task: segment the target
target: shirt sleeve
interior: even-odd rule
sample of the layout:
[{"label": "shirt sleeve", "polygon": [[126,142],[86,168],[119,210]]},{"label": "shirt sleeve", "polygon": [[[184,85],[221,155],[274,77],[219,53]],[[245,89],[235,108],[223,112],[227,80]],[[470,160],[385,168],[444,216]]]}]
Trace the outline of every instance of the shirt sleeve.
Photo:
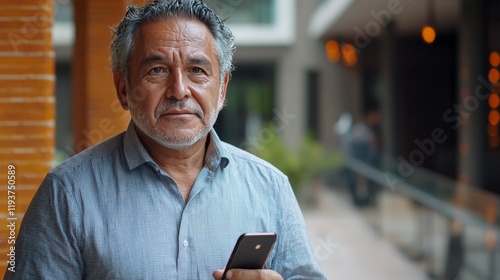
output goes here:
[{"label": "shirt sleeve", "polygon": [[288,180],[284,180],[280,194],[281,198],[281,203],[280,208],[282,212],[282,221],[280,233],[277,239],[276,247],[277,251],[273,265],[274,269],[281,274],[284,279],[291,280],[305,279],[309,280],[322,279],[326,279],[324,275],[322,274],[312,253],[304,219],[292,189]]},{"label": "shirt sleeve", "polygon": [[73,222],[76,221],[75,198],[70,196],[60,180],[52,174],[48,174],[35,195],[23,219],[18,238],[15,245],[16,251],[16,263],[15,272],[7,271],[4,279],[82,279],[84,273],[82,256],[80,252],[77,235],[77,228]]}]

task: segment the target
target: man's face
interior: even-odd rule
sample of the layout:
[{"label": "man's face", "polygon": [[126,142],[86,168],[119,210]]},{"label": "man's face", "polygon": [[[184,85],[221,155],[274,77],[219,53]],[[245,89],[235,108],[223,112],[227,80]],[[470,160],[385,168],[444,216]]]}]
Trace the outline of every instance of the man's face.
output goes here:
[{"label": "man's face", "polygon": [[185,19],[163,20],[144,24],[135,31],[134,46],[131,53],[129,67],[128,84],[122,75],[115,73],[115,83],[122,106],[130,111],[134,123],[139,130],[139,134],[143,134],[166,147],[178,149],[190,146],[207,135],[215,122],[218,114],[223,106],[228,79],[227,74],[221,85],[219,66],[216,54],[213,36],[204,24],[196,20]]}]

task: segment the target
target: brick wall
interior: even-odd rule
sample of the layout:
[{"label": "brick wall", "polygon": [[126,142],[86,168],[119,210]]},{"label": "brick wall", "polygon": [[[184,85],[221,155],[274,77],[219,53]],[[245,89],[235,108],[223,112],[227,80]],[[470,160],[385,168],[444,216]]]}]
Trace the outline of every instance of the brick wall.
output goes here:
[{"label": "brick wall", "polygon": [[[25,211],[35,192],[45,175],[53,165],[54,155],[55,114],[54,85],[54,54],[51,39],[51,29],[53,22],[53,0],[0,0],[0,161],[0,276],[5,271],[10,247],[15,245],[9,243],[10,230],[7,225],[11,222],[15,222],[17,231]],[[12,197],[8,197],[8,181],[9,165],[16,168],[9,171],[11,175],[15,175],[15,190],[11,193]],[[12,213],[8,212],[8,200],[15,201],[15,207],[11,208]],[[7,220],[10,218],[18,218],[18,220]]]},{"label": "brick wall", "polygon": [[125,130],[130,118],[128,113],[122,109],[117,99],[112,77],[109,48],[112,35],[109,27],[118,23],[124,17],[126,1],[114,0],[110,1],[94,0],[74,0],[75,12],[76,33],[73,66],[73,83],[74,113],[73,117],[75,142],[75,151],[80,151],[101,141]]}]

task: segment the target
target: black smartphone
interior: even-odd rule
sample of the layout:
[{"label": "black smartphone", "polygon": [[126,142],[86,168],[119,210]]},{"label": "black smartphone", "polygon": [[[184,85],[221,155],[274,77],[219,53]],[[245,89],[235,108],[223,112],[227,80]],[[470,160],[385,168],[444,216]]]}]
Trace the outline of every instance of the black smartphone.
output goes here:
[{"label": "black smartphone", "polygon": [[226,280],[226,274],[228,270],[236,268],[243,269],[262,269],[264,266],[277,238],[277,233],[245,233],[239,237],[228,261],[221,279]]}]

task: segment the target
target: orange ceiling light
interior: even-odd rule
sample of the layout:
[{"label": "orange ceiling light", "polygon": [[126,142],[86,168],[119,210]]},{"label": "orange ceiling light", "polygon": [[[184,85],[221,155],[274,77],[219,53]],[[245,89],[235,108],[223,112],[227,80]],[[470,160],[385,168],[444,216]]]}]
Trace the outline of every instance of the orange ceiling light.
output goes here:
[{"label": "orange ceiling light", "polygon": [[488,100],[489,106],[493,109],[497,109],[500,105],[500,98],[498,94],[496,93],[494,93],[490,95]]},{"label": "orange ceiling light", "polygon": [[435,41],[436,37],[436,32],[434,28],[431,26],[427,25],[422,28],[422,30],[421,35],[423,40],[428,44],[432,44]]},{"label": "orange ceiling light", "polygon": [[498,136],[493,136],[495,137],[490,137],[489,139],[489,143],[490,147],[495,148],[499,147],[500,143],[500,140]]},{"label": "orange ceiling light", "polygon": [[358,58],[356,49],[353,45],[349,44],[343,44],[341,49],[342,53],[342,59],[345,65],[350,66],[354,66],[357,64]]},{"label": "orange ceiling light", "polygon": [[491,110],[489,114],[489,120],[490,124],[495,126],[499,124],[500,120],[500,115],[498,111],[494,110]]},{"label": "orange ceiling light", "polygon": [[339,43],[337,41],[333,40],[329,40],[328,42],[327,40],[325,47],[328,60],[335,63],[339,61],[341,56],[340,47]]},{"label": "orange ceiling light", "polygon": [[489,57],[489,61],[491,66],[494,67],[498,67],[500,64],[500,55],[499,53],[494,51],[493,53],[492,51]]},{"label": "orange ceiling light", "polygon": [[499,70],[495,68],[491,68],[488,75],[489,81],[492,83],[498,83],[500,80],[500,74]]},{"label": "orange ceiling light", "polygon": [[498,136],[498,126],[492,125],[493,124],[488,124],[488,129],[487,127],[488,133],[488,135],[492,137],[497,136]]}]

